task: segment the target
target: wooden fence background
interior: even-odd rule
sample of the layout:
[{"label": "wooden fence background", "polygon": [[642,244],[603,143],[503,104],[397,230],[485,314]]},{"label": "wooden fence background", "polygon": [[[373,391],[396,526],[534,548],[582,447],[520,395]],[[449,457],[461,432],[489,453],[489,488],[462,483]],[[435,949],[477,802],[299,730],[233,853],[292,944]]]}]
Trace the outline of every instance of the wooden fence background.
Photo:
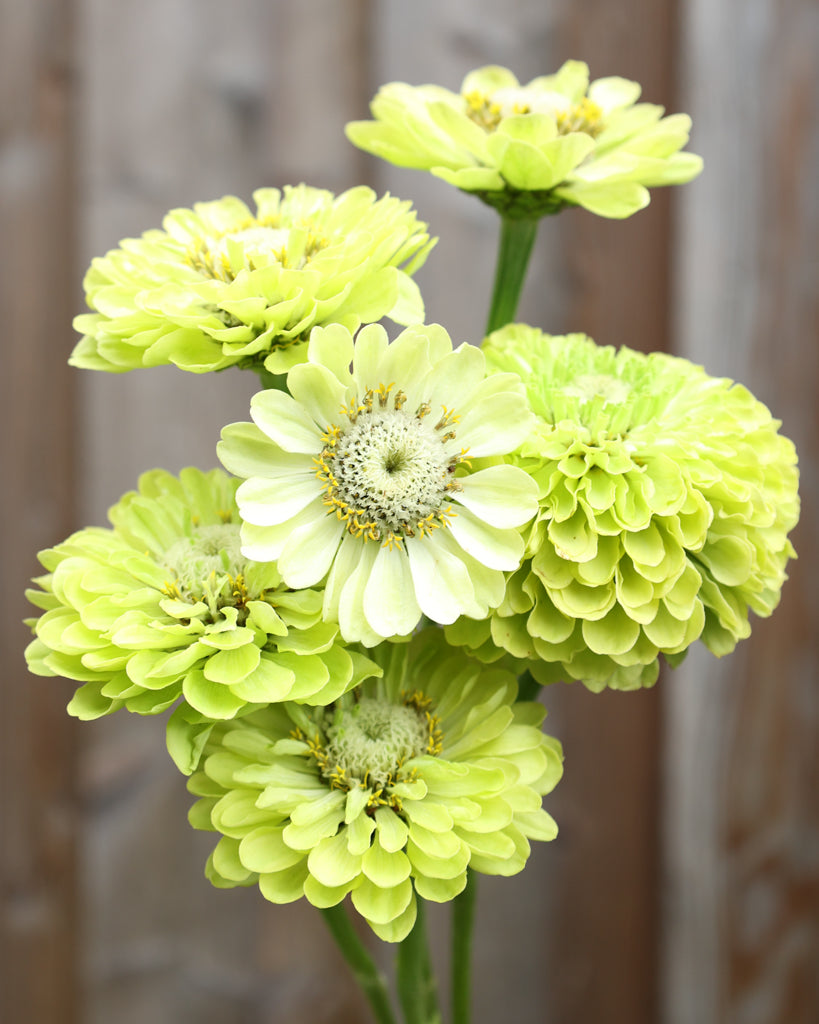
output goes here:
[{"label": "wooden fence background", "polygon": [[103,523],[105,510],[149,467],[210,466],[220,425],[245,416],[254,380],[237,372],[197,379],[168,368],[116,377],[68,370],[72,314],[81,308],[80,276],[92,256],[154,225],[171,206],[300,180],[338,190],[363,181],[411,199],[442,240],[419,277],[430,320],[440,320],[457,340],[479,340],[493,267],[496,225],[491,212],[439,182],[381,165],[348,146],[341,131],[385,80],[432,81],[456,88],[467,69],[489,62],[510,65],[524,81],[574,56],[589,60],[594,77],[616,73],[641,80],[646,97],[694,115],[693,149],[707,160],[703,178],[624,223],[607,223],[577,210],[543,225],[520,317],[554,332],[583,329],[602,342],[678,352],[749,385],[782,418],[802,457],[804,510],[795,564],[779,610],[732,656],[719,662],[700,651],[648,693],[592,696],[578,686],[549,689],[550,726],[567,747],[566,777],[549,803],[562,827],[558,841],[536,851],[524,875],[482,885],[476,1024],[507,1020],[523,1024],[811,1024],[819,1020],[819,670],[817,663],[817,444],[819,213],[819,8],[814,0],[453,0],[232,0],[0,0],[0,308],[2,312],[2,645],[5,657],[0,720],[0,793],[2,868],[1,1024],[276,1024],[361,1021],[364,1012],[318,919],[307,905],[272,909],[253,891],[216,892],[200,876],[209,841],[187,828],[185,787],[166,761],[161,723],[121,717],[82,726],[63,715],[70,686],[27,677],[22,660],[25,581],[38,570],[34,554],[84,524]]}]

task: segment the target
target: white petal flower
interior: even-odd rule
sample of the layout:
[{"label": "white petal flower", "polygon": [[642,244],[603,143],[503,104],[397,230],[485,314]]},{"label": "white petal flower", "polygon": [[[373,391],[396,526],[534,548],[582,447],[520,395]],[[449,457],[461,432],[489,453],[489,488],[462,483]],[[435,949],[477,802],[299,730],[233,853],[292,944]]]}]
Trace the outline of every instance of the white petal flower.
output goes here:
[{"label": "white petal flower", "polygon": [[[287,392],[262,391],[250,402],[253,422],[225,427],[218,454],[227,468],[245,479],[237,491],[245,554],[259,561],[274,561],[289,587],[309,587],[326,577],[324,617],[339,621],[343,637],[372,646],[385,637],[410,633],[423,614],[442,624],[464,615],[480,619],[503,599],[503,572],[517,569],[525,547],[519,531],[537,509],[537,488],[526,472],[498,461],[525,440],[532,420],[518,376],[499,373],[486,380],[483,353],[468,345],[453,351],[450,337],[434,325],[409,328],[391,343],[380,326],[363,328],[356,340],[342,327],[313,330],[306,362],[290,370]],[[494,465],[472,465],[476,457],[492,458]]]}]

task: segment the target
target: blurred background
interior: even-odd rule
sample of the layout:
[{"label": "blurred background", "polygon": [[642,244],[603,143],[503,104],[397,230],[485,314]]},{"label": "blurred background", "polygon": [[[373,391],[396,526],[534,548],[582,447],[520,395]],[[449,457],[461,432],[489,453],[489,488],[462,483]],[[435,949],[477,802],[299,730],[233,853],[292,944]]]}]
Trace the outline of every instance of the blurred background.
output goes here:
[{"label": "blurred background", "polygon": [[[466,70],[489,62],[507,65],[524,81],[574,58],[588,60],[594,78],[616,73],[642,82],[646,99],[694,116],[691,150],[705,157],[706,171],[693,185],[654,194],[650,208],[619,224],[576,210],[542,224],[519,317],[554,333],[581,329],[602,343],[672,351],[746,384],[777,414],[800,452],[804,512],[794,541],[799,553],[778,612],[721,662],[699,650],[650,692],[594,695],[577,685],[546,690],[550,729],[565,745],[567,775],[547,804],[562,828],[516,879],[483,881],[479,905],[475,1024],[814,1024],[819,1018],[819,738],[817,543],[819,181],[819,7],[814,0],[417,0],[25,0],[0,0],[0,309],[3,313],[2,372],[2,710],[0,714],[0,842],[2,870],[1,1024],[282,1024],[363,1021],[367,1014],[313,908],[269,906],[255,890],[213,891],[201,875],[211,839],[191,831],[185,817],[190,798],[164,751],[163,721],[119,717],[80,725],[63,712],[73,686],[26,675],[23,587],[40,570],[34,554],[84,525],[105,523],[105,510],[149,468],[211,467],[220,426],[245,415],[257,378],[236,371],[200,378],[167,368],[115,376],[70,370],[71,316],[82,309],[81,277],[91,257],[155,225],[170,207],[300,181],[338,191],[362,182],[411,200],[441,240],[418,277],[431,321],[443,322],[456,341],[480,341],[494,266],[497,224],[493,211],[420,172],[396,170],[353,149],[342,135],[345,121],[366,116],[369,98],[384,81],[435,82],[456,90]],[[447,917],[436,916],[435,939],[443,953]]]}]

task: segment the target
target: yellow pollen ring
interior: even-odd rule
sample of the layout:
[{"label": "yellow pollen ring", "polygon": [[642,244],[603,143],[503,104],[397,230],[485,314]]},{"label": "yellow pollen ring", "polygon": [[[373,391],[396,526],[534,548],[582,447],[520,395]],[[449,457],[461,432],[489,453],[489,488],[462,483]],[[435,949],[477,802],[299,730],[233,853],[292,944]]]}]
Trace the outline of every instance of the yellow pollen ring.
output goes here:
[{"label": "yellow pollen ring", "polygon": [[[312,458],[316,478],[324,491],[322,501],[329,514],[334,514],[354,537],[381,543],[390,550],[401,550],[405,537],[428,536],[436,529],[447,526],[450,519],[456,515],[451,505],[428,512],[419,519],[393,515],[387,510],[381,518],[376,491],[370,491],[368,483],[351,480],[345,461],[351,457],[347,435],[364,428],[357,423],[363,416],[362,425],[372,420],[373,426],[384,422],[379,410],[387,410],[391,399],[394,412],[401,412],[408,398],[402,389],[395,390],[395,381],[366,387],[362,399],[357,394],[340,406],[339,415],[349,420],[349,427],[333,423],[327,425],[321,435],[324,446],[320,453]],[[463,487],[455,480],[454,473],[460,463],[467,462],[465,447],[460,453],[452,456],[443,455],[440,470],[443,477],[440,483],[441,495],[459,491]],[[455,427],[461,418],[454,410],[441,404],[441,415],[434,429],[443,445],[456,437]],[[431,403],[420,402],[414,418],[421,422],[431,411]],[[434,504],[427,502],[424,512]]]}]

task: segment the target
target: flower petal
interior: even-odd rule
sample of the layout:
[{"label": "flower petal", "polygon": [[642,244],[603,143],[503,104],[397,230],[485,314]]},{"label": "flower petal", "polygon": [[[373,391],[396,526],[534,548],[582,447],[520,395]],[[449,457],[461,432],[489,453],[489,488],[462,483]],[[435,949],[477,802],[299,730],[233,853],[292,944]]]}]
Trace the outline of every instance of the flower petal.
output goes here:
[{"label": "flower petal", "polygon": [[259,428],[271,439],[287,452],[307,454],[317,454],[323,447],[321,432],[313,419],[303,407],[299,405],[291,395],[277,390],[267,390],[257,393],[251,400],[251,416]]},{"label": "flower petal", "polygon": [[487,468],[460,478],[461,489],[457,494],[457,500],[490,525],[504,529],[521,526],[534,516],[538,508],[538,486],[531,476],[517,467],[509,465],[500,465]]},{"label": "flower petal", "polygon": [[438,542],[438,530],[430,536],[407,538],[406,544],[415,595],[421,610],[432,621],[442,624],[452,623],[462,614],[468,614],[476,608],[474,600],[474,588],[464,562]]},{"label": "flower petal", "polygon": [[464,507],[460,505],[457,515],[448,522],[448,526],[457,542],[471,555],[483,564],[491,568],[507,571],[517,569],[524,551],[524,542],[519,534],[509,530],[501,530],[486,523]]},{"label": "flower petal", "polygon": [[383,637],[408,634],[416,626],[421,616],[421,611],[415,595],[409,560],[403,548],[396,544],[391,546],[381,545],[374,561],[363,595],[363,610],[370,627]]}]

